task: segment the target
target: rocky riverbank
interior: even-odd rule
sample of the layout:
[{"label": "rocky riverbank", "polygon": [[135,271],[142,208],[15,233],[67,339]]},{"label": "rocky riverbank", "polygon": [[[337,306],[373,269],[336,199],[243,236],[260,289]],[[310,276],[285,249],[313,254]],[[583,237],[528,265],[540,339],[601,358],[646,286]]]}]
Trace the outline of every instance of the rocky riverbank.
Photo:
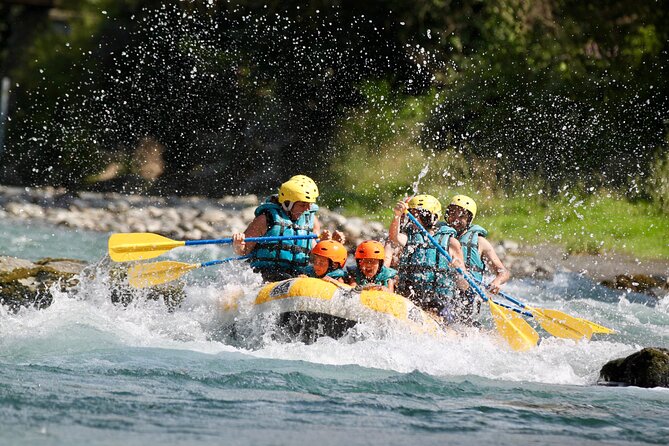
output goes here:
[{"label": "rocky riverbank", "polygon": [[[153,232],[177,239],[194,239],[217,238],[244,230],[254,216],[254,211],[260,201],[256,195],[230,196],[214,199],[203,197],[155,197],[112,193],[72,192],[51,188],[21,188],[0,186],[0,218],[14,220],[19,224],[27,220],[37,220],[63,227],[104,232]],[[496,244],[496,250],[515,278],[526,277],[549,280],[556,271],[569,271],[583,274],[611,287],[643,292],[662,298],[669,293],[669,261],[642,262],[622,255],[568,255],[560,248],[554,245],[536,246],[523,246],[513,240],[502,240]],[[341,230],[347,238],[350,249],[364,239],[384,239],[387,235],[385,224],[369,221],[357,217],[347,217],[322,207],[319,216],[324,228]]]}]

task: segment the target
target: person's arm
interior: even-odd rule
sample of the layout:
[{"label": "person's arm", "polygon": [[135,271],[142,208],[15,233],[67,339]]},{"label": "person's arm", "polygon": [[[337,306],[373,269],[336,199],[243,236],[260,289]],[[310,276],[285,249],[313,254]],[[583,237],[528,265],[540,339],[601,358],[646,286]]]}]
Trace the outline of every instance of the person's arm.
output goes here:
[{"label": "person's arm", "polygon": [[237,255],[246,255],[252,252],[257,242],[245,242],[245,237],[260,237],[266,234],[268,227],[267,218],[265,214],[261,214],[252,221],[247,228],[244,233],[237,233],[233,235],[233,249]]},{"label": "person's arm", "polygon": [[408,207],[406,201],[399,201],[393,209],[394,214],[393,219],[390,225],[389,230],[389,239],[393,246],[394,247],[405,246],[407,242],[407,238],[406,234],[400,233],[400,226],[402,215],[407,211]]},{"label": "person's arm", "polygon": [[[448,250],[452,260],[450,264],[451,268],[459,268],[466,273],[463,254],[460,242],[454,237],[450,237],[449,242]],[[456,286],[461,289],[464,290],[469,289],[469,285],[465,278],[459,274],[456,274]]]},{"label": "person's arm", "polygon": [[383,265],[387,267],[395,267],[397,262],[395,248],[393,243],[388,239],[384,245],[385,256]]},{"label": "person's arm", "polygon": [[478,242],[479,240],[479,253],[488,266],[489,270],[495,273],[495,278],[487,287],[490,292],[494,294],[498,294],[501,288],[510,278],[510,273],[499,258],[494,249],[491,243],[479,235]]},{"label": "person's arm", "polygon": [[395,291],[395,285],[396,279],[394,278],[392,278],[388,280],[388,282],[387,287],[389,292],[394,293]]}]

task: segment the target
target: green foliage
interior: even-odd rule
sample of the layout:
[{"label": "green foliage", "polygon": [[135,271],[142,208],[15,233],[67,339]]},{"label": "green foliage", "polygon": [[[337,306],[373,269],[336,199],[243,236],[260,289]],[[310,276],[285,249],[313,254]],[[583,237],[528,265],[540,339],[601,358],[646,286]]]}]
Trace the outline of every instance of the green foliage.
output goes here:
[{"label": "green foliage", "polygon": [[669,227],[667,217],[650,204],[641,202],[631,203],[622,197],[613,195],[602,189],[581,197],[568,191],[556,201],[549,201],[543,206],[537,203],[537,197],[514,197],[498,203],[497,207],[485,210],[478,223],[490,230],[490,236],[494,239],[509,238],[531,244],[546,242],[552,242],[563,246],[571,253],[585,253],[622,252],[646,258],[669,258],[669,247],[665,241],[669,239]]},{"label": "green foliage", "polygon": [[669,215],[669,151],[657,157],[651,167],[651,173],[648,181],[646,185],[646,191],[651,200],[665,215]]},{"label": "green foliage", "polygon": [[[59,7],[73,14],[63,23],[41,22],[12,73],[16,88],[7,152],[2,161],[8,179],[21,184],[64,184],[74,188],[104,168],[110,158],[131,158],[138,140],[149,136],[165,146],[166,172],[150,193],[213,193],[266,192],[288,175],[305,172],[323,184],[324,198],[329,205],[360,211],[384,213],[395,200],[417,189],[428,189],[441,197],[470,190],[487,208],[499,199],[513,207],[508,198],[533,194],[540,209],[547,209],[563,195],[563,184],[579,184],[583,190],[604,188],[630,199],[650,199],[656,208],[667,211],[669,76],[668,69],[669,11],[662,2],[547,0],[434,0],[367,2],[336,1],[294,2],[191,2],[148,0],[62,0]],[[11,23],[28,10],[2,4],[0,16]],[[0,58],[7,54],[6,37],[12,27],[0,22]],[[587,243],[573,249],[597,250],[597,246]],[[418,185],[413,184],[427,165],[428,169]],[[528,210],[516,207],[518,219]]]}]

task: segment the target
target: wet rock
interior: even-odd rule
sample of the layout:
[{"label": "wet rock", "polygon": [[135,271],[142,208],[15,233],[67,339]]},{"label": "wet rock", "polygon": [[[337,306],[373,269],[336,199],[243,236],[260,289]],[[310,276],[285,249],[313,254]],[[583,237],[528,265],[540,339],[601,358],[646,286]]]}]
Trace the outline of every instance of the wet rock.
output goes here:
[{"label": "wet rock", "polygon": [[520,247],[518,243],[512,240],[502,240],[501,245],[503,247],[504,251],[518,251]]},{"label": "wet rock", "polygon": [[603,366],[600,372],[600,383],[631,385],[641,387],[669,387],[669,350],[665,348],[654,348],[646,348],[625,358],[621,358],[610,361]]},{"label": "wet rock", "polygon": [[537,259],[530,257],[518,257],[507,254],[502,260],[507,268],[511,273],[512,277],[517,278],[530,278],[542,280],[552,280],[555,273],[555,268],[545,263],[537,261]]},{"label": "wet rock", "polygon": [[[25,307],[41,309],[48,307],[54,301],[51,292],[53,287],[74,297],[79,290],[80,278],[92,279],[99,272],[94,268],[86,268],[87,263],[79,260],[45,258],[35,262],[6,256],[0,256],[0,304],[14,313]],[[141,290],[134,289],[127,284],[127,264],[114,264],[110,263],[97,266],[103,269],[110,279],[111,302],[126,305],[138,298],[163,301],[171,312],[184,301],[183,283],[171,283]]]},{"label": "wet rock", "polygon": [[227,213],[221,210],[215,209],[206,209],[201,216],[201,221],[205,222],[212,225],[218,223],[226,221],[228,217]]},{"label": "wet rock", "polygon": [[78,275],[85,266],[85,262],[69,259],[42,259],[34,263],[29,261],[0,255],[0,303],[14,313],[22,307],[34,307],[39,309],[47,307],[51,304],[53,298],[49,290],[55,285],[63,292],[77,285]]},{"label": "wet rock", "polygon": [[667,293],[663,291],[669,291],[669,278],[665,277],[641,274],[625,274],[623,275],[617,275],[614,280],[605,280],[601,282],[601,284],[610,288],[630,291],[633,292],[649,294],[659,297]]},{"label": "wet rock", "polygon": [[128,306],[137,299],[147,299],[157,301],[163,301],[168,311],[172,312],[185,300],[184,283],[179,281],[169,283],[143,289],[138,289],[131,287],[128,283],[127,276],[128,264],[107,263],[100,266],[108,271],[111,291],[111,302],[119,305]]}]

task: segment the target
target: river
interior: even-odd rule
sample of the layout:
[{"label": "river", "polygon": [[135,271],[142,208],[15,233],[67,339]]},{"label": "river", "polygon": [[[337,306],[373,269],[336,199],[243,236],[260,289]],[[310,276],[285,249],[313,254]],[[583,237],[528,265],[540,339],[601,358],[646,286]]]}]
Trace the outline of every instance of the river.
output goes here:
[{"label": "river", "polygon": [[[102,273],[83,281],[75,298],[55,292],[54,304],[44,310],[23,310],[14,315],[0,308],[0,443],[9,445],[204,444],[398,444],[496,444],[666,444],[669,437],[669,390],[595,386],[602,364],[647,346],[669,346],[669,301],[654,302],[644,296],[605,289],[576,274],[558,273],[551,282],[510,281],[507,292],[535,306],[557,309],[614,328],[620,333],[579,343],[545,336],[538,347],[526,353],[513,352],[491,332],[470,331],[455,339],[421,337],[389,332],[346,337],[340,340],[323,338],[314,344],[279,343],[266,336],[255,346],[230,342],[218,332],[217,303],[221,288],[242,286],[251,298],[260,282],[243,264],[228,264],[191,277],[185,288],[187,297],[182,306],[169,314],[161,302],[139,300],[126,307],[111,304],[108,281]],[[43,257],[71,257],[96,262],[105,255],[107,234],[69,230],[36,224],[20,225],[3,220],[0,224],[0,253],[34,260]],[[175,249],[167,258],[191,261],[209,260],[230,254],[224,247]],[[484,308],[483,326],[492,327],[489,312]]]}]

